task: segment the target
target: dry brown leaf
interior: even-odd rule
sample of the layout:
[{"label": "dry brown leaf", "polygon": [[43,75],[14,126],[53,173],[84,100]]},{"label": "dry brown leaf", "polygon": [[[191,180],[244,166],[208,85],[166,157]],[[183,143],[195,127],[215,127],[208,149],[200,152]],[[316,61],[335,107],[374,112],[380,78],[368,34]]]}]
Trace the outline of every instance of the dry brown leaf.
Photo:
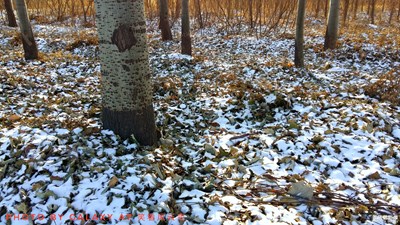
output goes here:
[{"label": "dry brown leaf", "polygon": [[14,114],[12,115],[8,118],[10,122],[16,122],[20,120],[21,120],[21,116]]},{"label": "dry brown leaf", "polygon": [[109,188],[112,188],[116,186],[119,180],[118,179],[116,176],[113,176],[109,182],[108,185]]}]

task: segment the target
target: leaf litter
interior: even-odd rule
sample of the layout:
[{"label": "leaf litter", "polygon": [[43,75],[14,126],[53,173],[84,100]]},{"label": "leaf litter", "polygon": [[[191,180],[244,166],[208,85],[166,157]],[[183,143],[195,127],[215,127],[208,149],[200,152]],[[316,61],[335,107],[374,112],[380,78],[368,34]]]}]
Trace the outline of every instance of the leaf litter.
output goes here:
[{"label": "leaf litter", "polygon": [[[400,159],[399,150],[400,136],[399,107],[367,96],[362,89],[365,85],[398,65],[398,44],[392,43],[391,54],[383,54],[386,47],[351,42],[356,38],[344,34],[343,43],[335,52],[323,52],[317,47],[323,44],[323,39],[312,35],[306,38],[308,71],[293,69],[294,40],[279,37],[221,36],[208,29],[194,34],[194,57],[179,55],[179,43],[172,42],[162,43],[156,31],[149,33],[151,67],[154,75],[154,101],[157,117],[157,125],[163,135],[158,148],[143,147],[131,140],[121,140],[111,132],[101,130],[100,113],[100,74],[94,30],[65,27],[34,25],[43,54],[41,60],[29,62],[22,60],[22,47],[14,47],[13,36],[18,31],[3,26],[1,32],[0,103],[0,185],[0,221],[6,223],[6,214],[45,214],[45,220],[34,219],[34,224],[50,224],[52,214],[76,215],[80,213],[90,217],[101,214],[111,214],[103,223],[116,224],[129,224],[129,220],[121,220],[119,215],[132,214],[131,223],[136,224],[159,224],[163,221],[151,220],[146,215],[184,215],[185,224],[333,224],[337,223],[398,224],[400,206]],[[79,224],[83,222],[66,216],[58,219],[59,224]],[[183,220],[174,219],[168,224],[182,224]],[[25,224],[25,221],[7,220],[13,224]],[[89,41],[75,42],[85,37]]]}]

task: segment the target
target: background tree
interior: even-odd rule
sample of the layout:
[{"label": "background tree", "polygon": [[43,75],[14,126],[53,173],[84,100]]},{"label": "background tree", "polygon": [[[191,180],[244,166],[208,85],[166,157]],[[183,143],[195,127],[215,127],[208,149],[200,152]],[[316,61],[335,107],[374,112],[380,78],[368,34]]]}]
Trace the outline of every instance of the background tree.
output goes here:
[{"label": "background tree", "polygon": [[376,0],[370,0],[370,16],[371,24],[375,24],[375,14],[376,4]]},{"label": "background tree", "polygon": [[333,49],[336,48],[336,45],[338,37],[339,17],[339,0],[330,0],[330,6],[329,10],[328,21],[325,38],[324,48],[325,50],[329,49]]},{"label": "background tree", "polygon": [[189,10],[189,0],[182,0],[182,13],[181,18],[182,22],[181,33],[181,52],[182,54],[191,55],[192,53],[191,40],[190,33],[190,29]]},{"label": "background tree", "polygon": [[346,26],[346,24],[348,17],[349,8],[350,4],[350,0],[344,0],[343,14],[342,21],[343,26]]},{"label": "background tree", "polygon": [[96,14],[99,40],[100,56],[102,79],[102,114],[103,128],[112,130],[123,139],[129,138],[133,134],[137,141],[144,145],[152,145],[156,143],[157,139],[155,124],[154,111],[152,101],[152,85],[149,64],[146,30],[146,23],[144,15],[144,4],[143,0],[127,0],[123,1],[115,0],[95,0]]},{"label": "background tree", "polygon": [[16,20],[12,4],[11,0],[4,0],[4,6],[6,10],[8,22],[8,26],[12,27],[16,27],[18,26]]},{"label": "background tree", "polygon": [[168,0],[159,0],[159,13],[160,19],[159,26],[161,30],[161,32],[162,40],[165,41],[172,40],[172,34],[171,29],[169,24],[168,11]]},{"label": "background tree", "polygon": [[304,25],[306,6],[306,0],[298,0],[298,9],[296,27],[295,49],[295,66],[298,67],[304,67]]},{"label": "background tree", "polygon": [[19,25],[21,33],[21,37],[23,45],[25,59],[30,60],[37,59],[38,57],[38,50],[34,37],[26,6],[25,0],[15,0],[18,18],[19,18]]}]

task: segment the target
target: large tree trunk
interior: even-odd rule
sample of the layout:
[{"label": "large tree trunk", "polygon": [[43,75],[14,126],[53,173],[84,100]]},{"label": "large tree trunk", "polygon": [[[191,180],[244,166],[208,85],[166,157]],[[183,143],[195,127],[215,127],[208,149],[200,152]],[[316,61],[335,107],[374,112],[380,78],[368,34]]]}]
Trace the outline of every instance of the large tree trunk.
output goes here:
[{"label": "large tree trunk", "polygon": [[168,0],[159,0],[159,8],[160,24],[159,24],[161,31],[162,40],[165,41],[172,40],[172,34],[171,29],[169,24],[168,11]]},{"label": "large tree trunk", "polygon": [[306,0],[298,0],[298,8],[297,17],[296,28],[295,49],[295,63],[296,67],[304,68],[304,24],[305,16],[306,4]]},{"label": "large tree trunk", "polygon": [[337,39],[338,39],[339,18],[339,0],[330,0],[330,7],[329,12],[328,21],[325,38],[324,48],[325,50],[329,49],[333,49],[336,48]]},{"label": "large tree trunk", "polygon": [[190,0],[182,0],[182,13],[181,18],[182,22],[181,37],[181,52],[182,54],[191,55],[192,53],[191,40],[190,33],[190,29],[189,10],[189,6],[188,1]]},{"label": "large tree trunk", "polygon": [[152,88],[151,75],[149,65],[146,29],[146,23],[144,15],[144,7],[143,0],[95,0],[97,25],[99,40],[100,55],[102,79],[102,114],[103,128],[112,130],[122,138],[125,139],[133,135],[140,144],[147,145],[154,145],[157,141],[154,113],[152,102]]},{"label": "large tree trunk", "polygon": [[12,4],[11,0],[4,0],[4,6],[6,10],[8,22],[8,26],[12,27],[16,27],[18,26],[16,20]]},{"label": "large tree trunk", "polygon": [[23,42],[24,56],[27,61],[28,60],[38,59],[38,50],[34,37],[32,29],[27,11],[25,0],[15,0],[16,4],[17,14],[19,19],[19,23],[21,34],[22,44]]}]

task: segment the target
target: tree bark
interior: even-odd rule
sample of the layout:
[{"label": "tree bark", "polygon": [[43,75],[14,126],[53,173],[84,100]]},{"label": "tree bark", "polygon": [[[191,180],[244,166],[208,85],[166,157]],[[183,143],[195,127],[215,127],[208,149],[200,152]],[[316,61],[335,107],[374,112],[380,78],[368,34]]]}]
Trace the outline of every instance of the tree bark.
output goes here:
[{"label": "tree bark", "polygon": [[335,49],[338,37],[339,19],[339,0],[330,0],[330,6],[328,18],[328,22],[326,31],[324,47],[325,50],[330,49]]},{"label": "tree bark", "polygon": [[314,17],[317,18],[318,18],[319,13],[320,9],[321,0],[318,0],[317,2],[316,9]]},{"label": "tree bark", "polygon": [[306,4],[306,0],[298,0],[298,8],[297,17],[296,28],[295,49],[295,66],[298,67],[303,68],[304,66],[304,24],[305,16]]},{"label": "tree bark", "polygon": [[249,14],[249,20],[250,28],[253,29],[254,27],[254,21],[253,17],[254,19],[253,12],[253,0],[248,0]]},{"label": "tree bark", "polygon": [[375,12],[376,4],[376,0],[371,0],[370,16],[371,20],[371,24],[375,24]]},{"label": "tree bark", "polygon": [[24,56],[26,60],[31,60],[38,59],[38,50],[34,37],[27,10],[25,0],[15,0],[18,18],[19,18],[19,25],[21,33],[21,37],[23,45],[24,52]]},{"label": "tree bark", "polygon": [[182,0],[182,15],[181,20],[182,25],[181,34],[181,53],[183,54],[190,55],[191,57],[192,53],[191,40],[190,33],[190,29],[189,10],[189,0]]},{"label": "tree bark", "polygon": [[353,11],[354,9],[353,14],[353,20],[356,20],[357,16],[358,4],[358,0],[355,0],[354,5]]},{"label": "tree bark", "polygon": [[159,0],[159,6],[160,26],[162,39],[163,41],[167,41],[172,40],[172,34],[171,29],[169,24],[168,11],[168,0]]},{"label": "tree bark", "polygon": [[11,0],[4,0],[4,6],[6,10],[8,22],[8,26],[12,27],[16,27],[18,26],[17,23],[14,12]]},{"label": "tree bark", "polygon": [[196,15],[200,30],[204,28],[204,24],[202,14],[202,12],[200,0],[195,0],[195,3]]},{"label": "tree bark", "polygon": [[346,24],[348,17],[348,13],[350,4],[350,0],[344,0],[344,4],[343,15],[343,20],[342,22],[343,26],[346,26]]},{"label": "tree bark", "polygon": [[153,104],[152,103],[152,85],[149,64],[146,30],[146,23],[144,13],[144,4],[143,0],[95,0],[96,14],[96,22],[98,30],[102,79],[102,120],[104,129],[108,129],[113,131],[123,139],[129,138],[132,134],[138,142],[143,145],[154,145],[157,141]]}]

